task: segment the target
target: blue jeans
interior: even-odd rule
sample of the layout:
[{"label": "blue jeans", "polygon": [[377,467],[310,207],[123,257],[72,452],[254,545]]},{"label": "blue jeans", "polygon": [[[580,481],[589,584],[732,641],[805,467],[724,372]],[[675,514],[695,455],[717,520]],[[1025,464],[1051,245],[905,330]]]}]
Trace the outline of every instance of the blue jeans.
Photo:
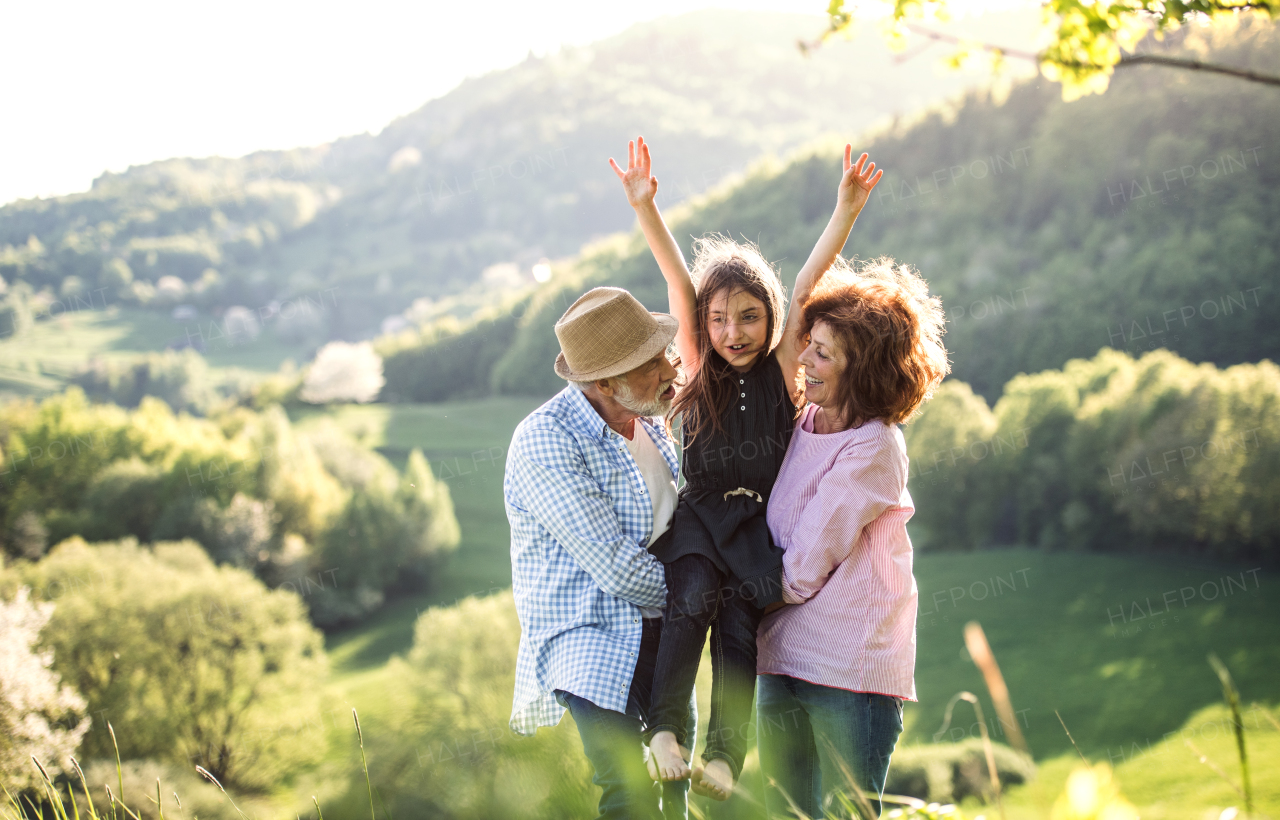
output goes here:
[{"label": "blue jeans", "polygon": [[668,594],[655,670],[651,712],[646,741],[659,731],[671,731],[681,745],[688,746],[693,736],[687,730],[690,698],[709,629],[711,637],[711,662],[713,677],[710,718],[702,759],[707,762],[718,758],[727,762],[735,780],[739,777],[747,750],[748,732],[755,687],[757,656],[756,632],[763,613],[719,572],[711,560],[697,553],[680,557],[664,567]]},{"label": "blue jeans", "polygon": [[[647,749],[642,737],[649,713],[655,662],[663,621],[656,619],[644,619],[641,645],[629,693],[626,714],[605,709],[579,696],[560,690],[556,691],[557,700],[569,710],[578,729],[586,755],[593,767],[593,783],[602,789],[598,817],[622,820],[687,820],[687,795],[690,784],[688,780],[657,783],[650,778],[645,763]],[[690,726],[686,728],[691,738],[696,730],[696,704],[690,713]]]},{"label": "blue jeans", "polygon": [[769,816],[790,816],[790,805],[777,788],[784,790],[801,810],[813,818],[824,817],[823,800],[836,791],[848,792],[844,768],[848,769],[878,816],[891,755],[902,730],[902,699],[879,694],[861,693],[815,684],[784,675],[760,675],[757,680],[757,736],[762,770],[767,782],[771,777],[779,787],[766,786],[765,801]]}]

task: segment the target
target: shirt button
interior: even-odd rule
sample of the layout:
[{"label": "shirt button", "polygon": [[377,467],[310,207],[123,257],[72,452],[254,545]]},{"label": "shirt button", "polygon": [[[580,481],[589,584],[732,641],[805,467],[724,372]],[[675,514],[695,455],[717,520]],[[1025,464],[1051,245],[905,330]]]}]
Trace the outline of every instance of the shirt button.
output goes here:
[{"label": "shirt button", "polygon": [[743,393],[740,393],[740,397],[745,397],[745,392],[741,392]]},{"label": "shirt button", "polygon": [[633,622],[638,622],[639,620],[640,619],[637,618],[633,619]]},{"label": "shirt button", "polygon": [[639,490],[640,493],[643,494],[645,493],[645,488],[641,487]]},{"label": "shirt button", "polygon": [[745,406],[740,406],[740,410],[745,411]]},{"label": "shirt button", "polygon": [[745,382],[745,380],[744,379],[740,379],[739,382],[740,384],[744,384]]}]

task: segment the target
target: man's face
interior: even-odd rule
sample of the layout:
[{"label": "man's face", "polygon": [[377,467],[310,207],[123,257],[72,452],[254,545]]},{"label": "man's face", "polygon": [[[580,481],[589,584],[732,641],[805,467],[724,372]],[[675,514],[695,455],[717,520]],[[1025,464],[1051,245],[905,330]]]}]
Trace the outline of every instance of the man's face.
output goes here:
[{"label": "man's face", "polygon": [[675,395],[674,382],[677,376],[676,370],[667,359],[664,351],[647,362],[623,375],[612,380],[615,400],[626,409],[641,416],[663,416],[668,413]]}]

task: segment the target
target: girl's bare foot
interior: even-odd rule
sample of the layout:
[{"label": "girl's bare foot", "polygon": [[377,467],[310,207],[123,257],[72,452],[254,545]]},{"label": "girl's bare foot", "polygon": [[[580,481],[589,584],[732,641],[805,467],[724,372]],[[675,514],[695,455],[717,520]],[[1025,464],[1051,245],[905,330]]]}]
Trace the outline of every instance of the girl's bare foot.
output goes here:
[{"label": "girl's bare foot", "polygon": [[731,770],[727,762],[719,758],[709,761],[706,766],[697,768],[692,775],[691,789],[696,793],[720,801],[728,800],[734,790],[734,782]]},{"label": "girl's bare foot", "polygon": [[690,778],[690,770],[681,753],[681,749],[673,732],[667,731],[660,731],[654,735],[650,742],[650,749],[661,780],[670,781],[686,779]]}]

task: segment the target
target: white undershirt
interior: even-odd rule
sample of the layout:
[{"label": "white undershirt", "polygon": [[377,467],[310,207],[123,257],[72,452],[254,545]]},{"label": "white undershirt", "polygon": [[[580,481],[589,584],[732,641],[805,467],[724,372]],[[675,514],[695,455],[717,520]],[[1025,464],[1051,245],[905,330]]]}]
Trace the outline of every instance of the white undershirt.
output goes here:
[{"label": "white undershirt", "polygon": [[[627,441],[627,446],[644,480],[653,508],[652,532],[648,544],[652,545],[656,539],[668,530],[677,504],[676,484],[668,464],[641,423],[636,423],[632,438]],[[642,617],[650,618],[662,616],[662,607],[641,607]]]}]

